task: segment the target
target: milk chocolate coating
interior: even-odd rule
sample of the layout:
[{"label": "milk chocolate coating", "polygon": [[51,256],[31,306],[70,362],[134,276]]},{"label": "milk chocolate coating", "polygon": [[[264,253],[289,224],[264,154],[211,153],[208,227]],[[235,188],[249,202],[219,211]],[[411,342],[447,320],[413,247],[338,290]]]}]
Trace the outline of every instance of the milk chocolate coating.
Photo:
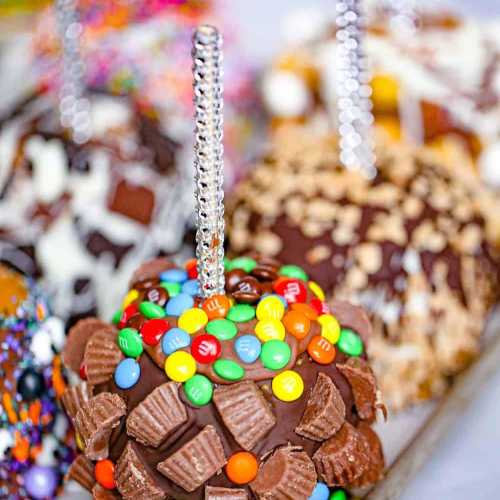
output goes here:
[{"label": "milk chocolate coating", "polygon": [[[288,333],[285,340],[291,345],[292,359],[287,367],[299,373],[303,380],[305,388],[304,394],[293,402],[284,402],[274,396],[271,387],[271,380],[278,373],[265,369],[259,360],[250,365],[245,365],[246,375],[242,381],[232,383],[219,377],[209,365],[197,364],[197,371],[209,377],[215,384],[213,402],[201,407],[194,407],[185,396],[183,388],[179,386],[179,396],[187,416],[166,435],[158,438],[157,442],[146,439],[149,416],[154,419],[157,410],[144,404],[158,389],[168,383],[163,365],[165,358],[159,347],[147,349],[138,360],[141,370],[141,378],[131,389],[123,390],[117,387],[113,379],[96,387],[96,393],[108,392],[119,396],[126,404],[126,416],[112,432],[109,443],[109,458],[114,462],[119,462],[123,481],[129,481],[130,475],[124,468],[127,455],[133,456],[134,463],[140,464],[141,476],[148,486],[121,484],[117,475],[118,489],[126,499],[139,494],[146,495],[149,487],[154,497],[162,498],[159,492],[177,500],[202,500],[208,487],[243,490],[249,499],[257,497],[248,484],[242,486],[232,483],[222,469],[227,458],[244,448],[252,452],[262,463],[278,450],[286,448],[301,457],[308,457],[311,468],[306,477],[295,477],[291,484],[295,484],[297,495],[289,498],[306,500],[314,488],[316,477],[312,457],[322,443],[297,434],[296,429],[306,409],[309,393],[317,384],[318,376],[327,377],[335,387],[336,395],[344,407],[345,420],[355,428],[360,422],[350,384],[337,367],[350,358],[338,349],[335,361],[328,365],[320,365],[312,361],[306,353],[307,339],[298,341]],[[359,335],[366,341],[370,334],[370,325],[361,309],[346,303],[339,303],[337,318],[341,325],[351,328],[357,327]],[[154,288],[159,273],[172,265],[164,260],[144,265],[134,276],[132,281],[142,290],[143,284]],[[194,455],[202,457],[207,452],[218,459],[202,459],[203,463],[214,464],[207,469],[189,472]],[[222,357],[241,362],[234,351],[233,340],[222,342]],[[255,324],[254,320],[244,323],[235,323],[238,329],[237,336],[253,331]],[[144,421],[144,433],[140,429],[141,421],[132,416],[142,405],[148,416]],[[319,323],[311,321],[312,326],[308,338],[320,333]],[[127,434],[127,423],[130,418],[135,421],[134,431]],[[177,325],[177,317],[166,317],[173,328]],[[260,477],[258,484],[261,489],[271,488]],[[253,411],[259,415],[258,421],[247,418]],[[200,438],[207,429],[211,429],[209,439]],[[270,282],[262,281],[263,286],[271,286]],[[204,328],[191,337],[203,334]],[[293,466],[291,470],[297,471],[301,468]]]}]

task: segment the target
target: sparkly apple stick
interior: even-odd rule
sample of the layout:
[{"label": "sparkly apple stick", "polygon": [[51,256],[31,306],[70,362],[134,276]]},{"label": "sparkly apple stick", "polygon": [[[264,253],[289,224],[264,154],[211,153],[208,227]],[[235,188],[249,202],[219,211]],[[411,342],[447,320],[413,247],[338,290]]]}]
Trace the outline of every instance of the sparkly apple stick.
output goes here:
[{"label": "sparkly apple stick", "polygon": [[360,7],[360,0],[340,0],[336,2],[337,46],[337,99],[338,127],[340,139],[340,160],[345,167],[351,169],[358,169],[371,178],[376,175],[375,160],[371,132],[373,121],[370,98],[369,73],[362,45],[364,27]]},{"label": "sparkly apple stick", "polygon": [[83,27],[79,20],[77,5],[77,0],[56,0],[56,11],[58,26],[62,47],[62,82],[60,92],[59,108],[61,125],[70,131],[72,139],[79,144],[86,142],[91,136],[90,107],[89,101],[85,97],[85,66],[81,54],[80,43]]},{"label": "sparkly apple stick", "polygon": [[193,63],[195,119],[195,186],[197,233],[196,238],[197,244],[196,253],[198,261],[198,273],[202,295],[206,297],[224,293],[224,211],[223,172],[224,168],[223,153],[223,99],[222,76],[222,38],[217,29],[211,26],[204,25],[197,28],[193,37]]}]

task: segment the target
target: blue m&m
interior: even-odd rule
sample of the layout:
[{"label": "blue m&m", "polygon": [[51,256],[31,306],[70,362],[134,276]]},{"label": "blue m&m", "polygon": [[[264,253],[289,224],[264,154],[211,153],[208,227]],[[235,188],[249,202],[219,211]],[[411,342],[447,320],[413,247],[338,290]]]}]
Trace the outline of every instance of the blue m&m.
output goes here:
[{"label": "blue m&m", "polygon": [[324,483],[322,482],[318,482],[315,487],[310,497],[309,496],[309,500],[328,500],[330,494],[328,486]]},{"label": "blue m&m", "polygon": [[259,357],[261,353],[261,343],[255,335],[244,335],[236,339],[234,346],[235,351],[237,355],[242,362],[250,364],[256,361]]},{"label": "blue m&m", "polygon": [[169,355],[178,350],[189,346],[191,342],[191,338],[189,334],[185,331],[179,328],[172,328],[163,336],[162,341],[162,350],[165,355]]},{"label": "blue m&m", "polygon": [[193,296],[200,295],[201,293],[198,279],[193,279],[186,281],[182,286],[182,293],[187,294]]},{"label": "blue m&m", "polygon": [[115,382],[118,387],[122,389],[129,389],[135,385],[140,378],[141,370],[139,363],[135,360],[131,358],[126,358],[120,362],[117,366],[115,370],[114,377]]},{"label": "blue m&m", "polygon": [[181,269],[170,269],[165,271],[160,274],[160,280],[162,281],[169,282],[182,283],[188,280],[188,276],[187,271]]},{"label": "blue m&m", "polygon": [[194,304],[194,300],[192,296],[186,293],[181,293],[170,299],[167,304],[165,309],[168,316],[179,316],[188,309],[192,308]]}]

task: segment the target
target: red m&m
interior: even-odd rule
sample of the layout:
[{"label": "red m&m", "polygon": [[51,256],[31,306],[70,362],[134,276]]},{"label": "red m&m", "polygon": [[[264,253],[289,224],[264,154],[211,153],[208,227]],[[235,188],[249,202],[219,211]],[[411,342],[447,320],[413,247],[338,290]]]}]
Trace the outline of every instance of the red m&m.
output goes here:
[{"label": "red m&m", "polygon": [[278,279],[274,286],[274,290],[279,294],[283,296],[289,304],[306,302],[307,296],[307,289],[303,282],[297,279]]},{"label": "red m&m", "polygon": [[318,299],[319,298],[313,298],[310,303],[311,305],[319,315],[328,314],[330,314],[330,309],[327,303]]},{"label": "red m&m", "polygon": [[144,341],[147,345],[153,346],[157,345],[161,337],[170,329],[170,325],[168,321],[164,319],[160,319],[152,319],[145,322],[140,331],[141,334]]},{"label": "red m&m", "polygon": [[203,334],[196,337],[191,344],[191,353],[197,362],[205,364],[210,364],[220,357],[221,353],[221,344],[215,336],[208,334]]},{"label": "red m&m", "polygon": [[128,321],[132,316],[136,315],[139,311],[137,304],[133,303],[132,303],[125,308],[121,316],[118,326],[120,329],[125,327]]}]

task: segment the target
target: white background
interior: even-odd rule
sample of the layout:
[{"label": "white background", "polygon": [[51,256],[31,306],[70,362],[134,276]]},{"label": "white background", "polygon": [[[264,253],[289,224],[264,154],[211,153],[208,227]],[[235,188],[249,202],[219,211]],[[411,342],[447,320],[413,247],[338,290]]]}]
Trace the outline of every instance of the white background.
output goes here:
[{"label": "white background", "polygon": [[[469,411],[455,424],[451,426],[448,436],[442,441],[431,459],[405,493],[401,500],[495,500],[500,498],[500,373],[486,386],[482,388]],[[242,44],[241,50],[251,59],[259,63],[270,60],[282,45],[280,29],[283,18],[289,11],[306,5],[310,6],[319,5],[333,10],[334,2],[329,0],[227,0],[228,13],[235,21]],[[463,12],[477,16],[500,16],[500,0],[456,0],[449,4]],[[438,6],[444,4],[433,0],[429,0]]]}]

